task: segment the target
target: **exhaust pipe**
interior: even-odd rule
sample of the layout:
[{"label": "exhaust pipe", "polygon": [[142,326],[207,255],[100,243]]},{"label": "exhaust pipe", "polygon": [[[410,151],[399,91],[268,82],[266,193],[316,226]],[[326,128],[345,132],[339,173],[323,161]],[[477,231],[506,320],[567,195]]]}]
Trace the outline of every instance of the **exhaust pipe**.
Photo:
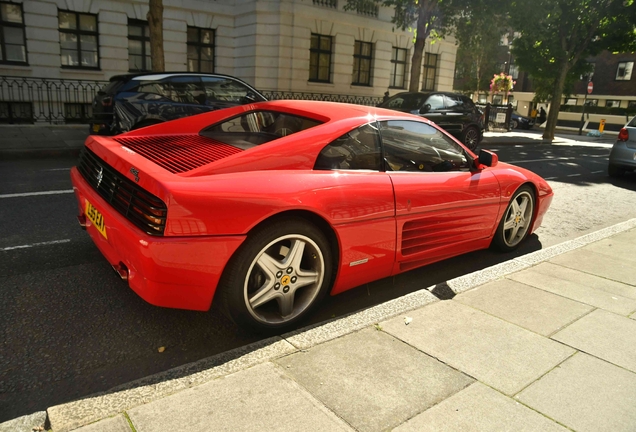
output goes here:
[{"label": "exhaust pipe", "polygon": [[77,218],[79,224],[81,228],[81,229],[86,230],[87,225],[86,216],[84,215],[78,215]]},{"label": "exhaust pipe", "polygon": [[128,270],[126,266],[121,262],[119,264],[113,265],[111,266],[114,270],[122,280],[127,281],[128,279]]}]

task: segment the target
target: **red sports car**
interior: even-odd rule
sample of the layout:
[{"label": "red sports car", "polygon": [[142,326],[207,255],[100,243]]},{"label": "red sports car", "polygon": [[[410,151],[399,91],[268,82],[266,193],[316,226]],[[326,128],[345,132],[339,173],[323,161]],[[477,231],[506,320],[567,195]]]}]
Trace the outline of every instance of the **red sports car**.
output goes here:
[{"label": "red sports car", "polygon": [[554,194],[544,179],[524,169],[499,162],[495,154],[482,150],[478,157],[432,122],[410,114],[365,106],[309,101],[270,101],[235,107],[178,120],[112,137],[90,136],[71,175],[79,209],[78,220],[110,263],[136,293],[153,305],[207,311],[215,298],[238,324],[260,330],[279,330],[296,325],[327,293],[334,295],[365,283],[492,245],[509,252],[539,226]]}]

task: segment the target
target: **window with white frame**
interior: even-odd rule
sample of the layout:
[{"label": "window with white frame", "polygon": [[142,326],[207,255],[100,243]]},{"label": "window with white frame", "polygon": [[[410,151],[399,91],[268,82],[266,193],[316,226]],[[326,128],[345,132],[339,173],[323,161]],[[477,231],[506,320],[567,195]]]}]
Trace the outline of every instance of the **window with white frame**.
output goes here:
[{"label": "window with white frame", "polygon": [[630,80],[631,78],[634,62],[620,62],[618,64],[616,76],[616,80]]}]

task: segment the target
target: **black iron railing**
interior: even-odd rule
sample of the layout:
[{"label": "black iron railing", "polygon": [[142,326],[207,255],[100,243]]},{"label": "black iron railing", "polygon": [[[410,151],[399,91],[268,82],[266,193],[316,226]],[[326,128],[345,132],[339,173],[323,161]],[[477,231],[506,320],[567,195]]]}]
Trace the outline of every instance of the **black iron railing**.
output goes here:
[{"label": "black iron railing", "polygon": [[60,123],[83,123],[88,121],[92,115],[92,101],[98,90],[108,83],[105,81],[73,80],[0,76],[0,123],[23,123],[46,122],[53,124]]},{"label": "black iron railing", "polygon": [[[73,80],[0,76],[0,123],[18,124],[23,123],[48,123],[53,124],[76,123],[89,123],[92,116],[92,102],[97,92],[109,82],[107,81]],[[270,100],[310,100],[340,102],[371,106],[375,106],[382,102],[382,97],[319,93],[282,91],[264,91],[263,94]]]},{"label": "black iron railing", "polygon": [[493,105],[488,103],[484,105],[478,104],[475,105],[484,113],[484,125],[486,129],[491,131],[497,129],[511,130],[512,128],[511,117],[513,109],[512,104],[504,105]]},{"label": "black iron railing", "polygon": [[345,95],[341,94],[314,93],[302,92],[271,92],[265,91],[261,93],[269,100],[306,100],[325,101],[347,103],[371,106],[376,106],[382,102],[382,97],[368,96]]}]

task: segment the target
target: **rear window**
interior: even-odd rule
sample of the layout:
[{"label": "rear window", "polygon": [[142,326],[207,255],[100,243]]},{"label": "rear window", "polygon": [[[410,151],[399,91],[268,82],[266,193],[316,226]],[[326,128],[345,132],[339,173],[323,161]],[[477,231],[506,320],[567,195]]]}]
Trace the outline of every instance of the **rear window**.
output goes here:
[{"label": "rear window", "polygon": [[379,106],[385,108],[414,111],[412,110],[419,110],[423,104],[427,96],[426,94],[413,93],[411,94],[399,94],[394,96],[383,103]]},{"label": "rear window", "polygon": [[274,111],[252,111],[211,126],[203,130],[199,135],[246,150],[255,146],[263,144],[319,125],[323,122],[303,117]]},{"label": "rear window", "polygon": [[636,116],[632,118],[630,122],[629,122],[627,126],[632,127],[636,127]]},{"label": "rear window", "polygon": [[109,82],[106,86],[99,91],[99,93],[111,95],[116,94],[119,90],[124,85],[125,81],[121,80],[114,80]]}]

